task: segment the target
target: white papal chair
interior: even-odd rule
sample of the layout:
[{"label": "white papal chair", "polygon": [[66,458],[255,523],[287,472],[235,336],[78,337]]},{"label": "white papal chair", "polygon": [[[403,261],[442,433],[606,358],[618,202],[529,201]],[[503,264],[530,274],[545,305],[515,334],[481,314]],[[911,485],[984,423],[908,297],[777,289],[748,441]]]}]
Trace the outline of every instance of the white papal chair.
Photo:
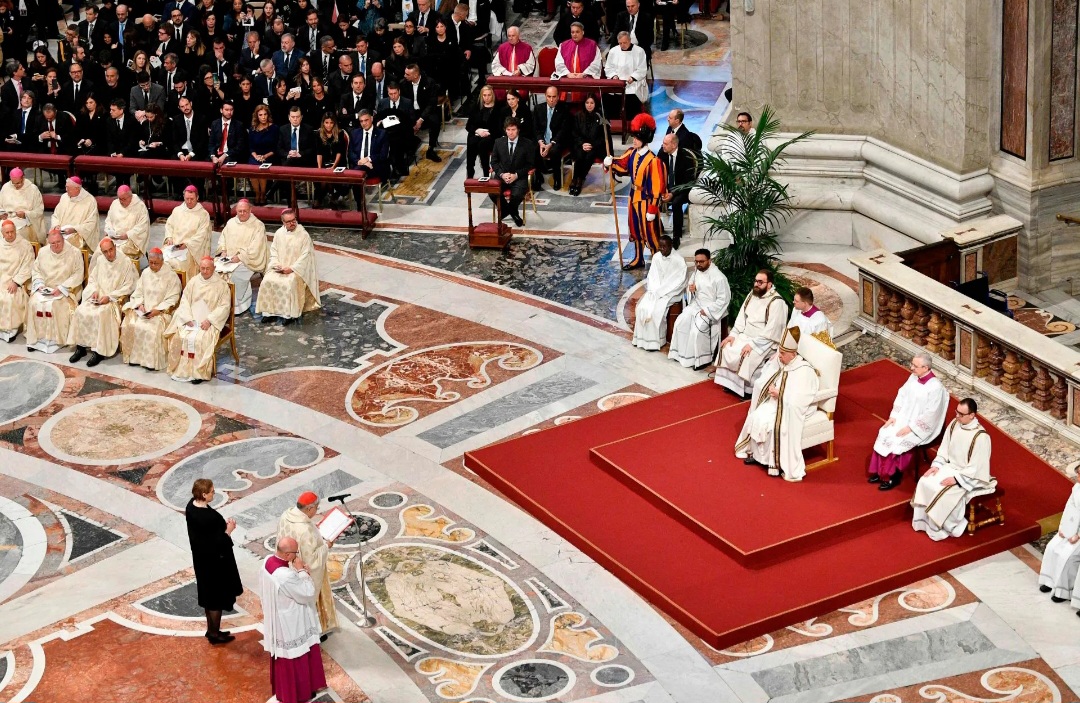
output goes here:
[{"label": "white papal chair", "polygon": [[805,421],[801,446],[803,450],[826,443],[826,457],[806,466],[808,471],[822,467],[836,461],[834,446],[834,419],[840,375],[842,367],[842,353],[809,334],[801,336],[798,347],[800,355],[816,369],[819,375],[819,389],[814,401],[817,410]]}]

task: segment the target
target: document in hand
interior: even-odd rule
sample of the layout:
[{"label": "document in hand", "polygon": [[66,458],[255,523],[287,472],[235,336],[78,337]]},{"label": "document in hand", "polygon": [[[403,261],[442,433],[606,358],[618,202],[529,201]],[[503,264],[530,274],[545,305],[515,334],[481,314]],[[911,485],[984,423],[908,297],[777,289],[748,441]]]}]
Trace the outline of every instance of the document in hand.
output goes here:
[{"label": "document in hand", "polygon": [[322,537],[328,541],[334,541],[352,524],[353,518],[340,508],[335,506],[324,516],[317,526]]},{"label": "document in hand", "polygon": [[400,125],[401,123],[397,115],[389,115],[386,117],[377,124],[384,129],[387,129],[394,126]]},{"label": "document in hand", "polygon": [[171,245],[164,248],[164,254],[166,259],[170,259],[179,260],[187,258],[187,253],[186,249],[178,249],[175,245]]}]

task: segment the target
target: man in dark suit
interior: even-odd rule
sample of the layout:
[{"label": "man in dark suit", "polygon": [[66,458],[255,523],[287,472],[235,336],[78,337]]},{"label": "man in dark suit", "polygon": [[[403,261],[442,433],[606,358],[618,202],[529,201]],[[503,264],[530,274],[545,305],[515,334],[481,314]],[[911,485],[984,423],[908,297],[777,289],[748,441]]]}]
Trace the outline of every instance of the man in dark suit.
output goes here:
[{"label": "man in dark suit", "polygon": [[258,99],[262,100],[270,97],[274,95],[274,85],[281,76],[277,72],[276,67],[272,59],[264,59],[260,65],[259,72],[252,77],[253,88],[252,92]]},{"label": "man in dark suit", "polygon": [[243,75],[253,75],[259,71],[262,61],[271,57],[261,45],[261,38],[258,32],[252,31],[247,32],[245,36],[245,46],[242,50],[236,66]]},{"label": "man in dark suit", "polygon": [[677,108],[671,110],[668,114],[667,118],[669,126],[665,134],[675,134],[678,138],[681,147],[693,151],[697,155],[701,155],[702,145],[702,141],[700,137],[688,129],[684,123],[684,114],[682,110]]},{"label": "man in dark suit", "polygon": [[132,33],[134,49],[140,49],[150,54],[154,54],[159,42],[158,36],[158,23],[152,14],[144,14],[133,28]]},{"label": "man in dark suit", "polygon": [[176,55],[183,50],[184,44],[180,41],[174,39],[167,23],[158,27],[157,32],[157,41],[151,48],[150,54],[155,55],[163,61],[166,56],[171,54]]},{"label": "man in dark suit", "polygon": [[154,82],[162,86],[166,92],[171,91],[174,84],[175,75],[180,71],[178,64],[178,58],[176,54],[171,53],[165,55],[162,60],[162,65],[158,68],[152,70],[152,77]]},{"label": "man in dark suit", "polygon": [[352,60],[351,56],[346,53],[339,56],[336,68],[325,81],[327,90],[334,96],[339,98],[349,93],[351,89],[352,79],[354,72]]},{"label": "man in dark suit", "polygon": [[339,99],[339,110],[338,121],[343,130],[351,130],[357,127],[361,111],[366,110],[371,111],[375,109],[375,101],[373,93],[367,90],[366,82],[363,75],[358,73],[352,76],[351,90]]},{"label": "man in dark suit", "polygon": [[614,39],[621,31],[627,31],[630,35],[633,44],[642,48],[645,53],[647,61],[651,61],[652,47],[655,37],[653,18],[641,12],[640,7],[640,0],[626,0],[626,11],[620,12],[618,15],[611,33],[613,38],[610,44],[614,44]]},{"label": "man in dark suit", "polygon": [[564,13],[558,22],[554,31],[553,37],[557,46],[571,38],[571,25],[575,22],[580,22],[584,28],[585,36],[599,43],[600,38],[599,22],[592,13],[586,9],[584,0],[571,0],[569,13]]},{"label": "man in dark suit", "polygon": [[411,98],[418,118],[413,126],[414,134],[424,130],[428,130],[428,147],[425,158],[440,163],[442,158],[437,154],[438,139],[441,128],[440,106],[437,99],[445,93],[443,89],[429,77],[421,75],[419,67],[414,63],[406,67],[403,89],[404,97]]},{"label": "man in dark suit", "polygon": [[680,148],[680,138],[674,133],[669,133],[664,138],[659,157],[665,166],[668,181],[663,200],[672,207],[672,233],[673,245],[678,248],[683,231],[684,213],[683,209],[689,202],[690,186],[695,182],[697,173],[697,158],[695,152],[687,148]]},{"label": "man in dark suit", "polygon": [[84,78],[84,69],[79,63],[73,63],[69,68],[70,82],[61,89],[60,95],[61,101],[59,107],[75,115],[85,106],[86,96],[94,92],[94,86],[90,81]]},{"label": "man in dark suit", "polygon": [[[39,149],[40,143],[37,136],[44,130],[40,123],[40,114],[35,105],[36,99],[33,90],[24,90],[20,99],[20,107],[9,114],[3,135],[5,149],[11,151],[35,151]],[[10,135],[15,135],[13,140]]]},{"label": "man in dark suit", "polygon": [[172,117],[181,113],[180,105],[180,101],[185,99],[191,102],[194,108],[198,111],[201,106],[194,91],[189,85],[188,77],[181,71],[177,71],[173,80],[173,89],[167,93],[166,98],[165,112],[167,116]]},{"label": "man in dark suit", "polygon": [[371,78],[371,71],[374,63],[381,61],[381,57],[374,52],[370,51],[369,45],[366,38],[362,35],[357,37],[355,44],[355,49],[350,53],[355,71],[362,74],[367,78]]},{"label": "man in dark suit", "polygon": [[[30,81],[26,79],[26,68],[22,61],[10,59],[4,63],[6,73],[9,78],[0,89],[0,111],[5,116],[18,109],[20,102],[20,94],[30,88]],[[20,90],[15,89],[17,83]]]},{"label": "man in dark suit", "polygon": [[[178,42],[182,48],[185,45],[187,32],[193,27],[183,14],[182,9],[174,7],[168,14],[163,15],[163,19],[167,17],[168,19],[162,26],[169,31],[171,39]],[[187,7],[189,3],[185,2],[183,6]]]},{"label": "man in dark suit", "polygon": [[379,101],[387,97],[387,88],[389,80],[385,74],[382,62],[377,62],[372,65],[371,75],[368,81],[366,90],[370,93],[374,100],[374,104],[377,106]]},{"label": "man in dark suit", "polygon": [[142,116],[136,113],[144,113],[148,105],[155,104],[164,112],[166,99],[165,90],[162,86],[152,82],[148,73],[143,71],[136,76],[137,85],[132,88],[129,94],[128,106],[130,114],[137,119]]},{"label": "man in dark suit", "polygon": [[296,50],[295,40],[292,34],[286,33],[281,36],[281,48],[273,54],[272,59],[276,73],[281,76],[287,79],[291,79],[299,70],[299,63],[301,52]]},{"label": "man in dark suit", "polygon": [[374,118],[371,111],[365,109],[360,112],[357,128],[350,133],[350,143],[348,155],[349,167],[353,169],[362,170],[369,174],[382,178],[386,178],[390,175],[389,140],[386,131],[374,125]]},{"label": "man in dark suit", "polygon": [[63,154],[73,154],[75,149],[74,125],[66,115],[59,114],[57,108],[51,103],[46,103],[42,109],[41,119],[38,124],[40,131],[37,135],[38,150],[44,153]]},{"label": "man in dark suit", "polygon": [[426,38],[429,34],[434,32],[435,25],[440,18],[440,13],[431,8],[431,0],[417,0],[416,5],[417,9],[407,15],[406,20],[411,20],[416,28],[416,32]]},{"label": "man in dark suit", "polygon": [[139,131],[135,119],[128,115],[126,111],[127,105],[123,99],[114,99],[109,105],[109,119],[107,123],[106,140],[106,153],[114,157],[128,157],[135,156],[138,150]]},{"label": "man in dark suit", "polygon": [[136,50],[134,46],[135,32],[134,33],[135,24],[130,17],[128,5],[118,5],[116,9],[116,19],[110,23],[110,30],[116,44],[117,64],[122,65],[133,56]]},{"label": "man in dark suit", "polygon": [[182,161],[205,161],[208,157],[209,125],[206,117],[195,112],[191,100],[187,97],[181,97],[178,101],[179,114],[169,119],[170,152],[178,159]]},{"label": "man in dark suit", "polygon": [[390,148],[391,171],[393,177],[400,178],[407,175],[420,141],[412,130],[417,118],[411,100],[402,96],[400,86],[395,82],[388,82],[387,87],[387,97],[377,103],[377,117],[380,122],[389,117],[396,117],[399,124],[384,127],[387,134]]},{"label": "man in dark suit", "polygon": [[326,33],[320,21],[318,11],[312,8],[308,10],[305,19],[305,26],[297,29],[297,47],[306,56],[313,61],[317,58],[320,51],[320,41]]},{"label": "man in dark suit", "polygon": [[[557,191],[561,189],[562,182],[561,178],[562,174],[560,159],[562,149],[570,146],[572,122],[571,114],[565,104],[560,102],[558,90],[552,86],[545,91],[545,102],[533,107],[533,122],[539,148],[540,163],[537,170],[541,172],[551,171],[553,175],[553,188]],[[542,175],[537,181],[542,182]]]},{"label": "man in dark suit", "polygon": [[88,47],[92,51],[96,49],[103,48],[102,43],[103,37],[106,27],[106,23],[99,21],[97,7],[94,5],[88,5],[85,9],[85,15],[86,19],[79,23],[78,28],[78,35],[82,44]]},{"label": "man in dark suit", "polygon": [[95,92],[95,96],[101,104],[110,104],[113,100],[120,99],[126,101],[130,94],[130,85],[125,82],[120,72],[120,69],[115,66],[110,66],[105,71],[104,84],[99,86]]},{"label": "man in dark suit", "polygon": [[319,47],[317,55],[312,58],[311,62],[312,70],[318,75],[326,79],[333,75],[338,65],[339,55],[333,38],[329,36],[323,36],[319,41]]},{"label": "man in dark suit", "polygon": [[246,129],[238,120],[233,120],[234,106],[232,100],[225,100],[220,109],[220,117],[211,124],[209,134],[208,152],[210,160],[214,164],[245,160]]},{"label": "man in dark suit", "polygon": [[510,216],[518,228],[524,225],[518,210],[528,189],[528,173],[533,167],[533,156],[536,151],[536,144],[528,139],[520,136],[518,125],[513,119],[508,118],[504,123],[505,136],[495,140],[490,162],[492,171],[501,183],[503,193],[509,192],[509,199],[500,194],[502,202],[502,217]]},{"label": "man in dark suit", "polygon": [[280,126],[277,152],[279,161],[286,166],[310,167],[315,165],[315,136],[313,131],[302,125],[303,114],[300,106],[295,106],[290,109],[289,116],[289,124]]}]

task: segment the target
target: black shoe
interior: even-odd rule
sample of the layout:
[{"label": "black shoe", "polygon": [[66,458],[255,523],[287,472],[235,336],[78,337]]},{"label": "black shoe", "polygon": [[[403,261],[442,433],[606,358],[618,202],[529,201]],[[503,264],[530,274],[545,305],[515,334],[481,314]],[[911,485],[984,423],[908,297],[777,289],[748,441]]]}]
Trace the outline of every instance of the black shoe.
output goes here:
[{"label": "black shoe", "polygon": [[556,180],[554,181],[553,182],[553,190],[558,191],[562,189],[562,184],[561,180]]},{"label": "black shoe", "polygon": [[[231,631],[219,631],[216,636],[231,636]],[[207,639],[211,639],[213,636],[209,631],[203,634]]]},{"label": "black shoe", "polygon": [[427,149],[426,158],[432,161],[438,163],[442,161],[442,159],[437,153],[434,149]]},{"label": "black shoe", "polygon": [[524,225],[523,219],[515,213],[511,213],[512,220],[517,227],[523,227]]},{"label": "black shoe", "polygon": [[868,483],[872,484],[879,483],[880,481],[880,477],[878,474],[874,474],[870,476],[869,476],[867,480]]},{"label": "black shoe", "polygon": [[639,268],[644,268],[645,266],[644,262],[637,264],[627,264],[622,267],[623,271],[628,271]]},{"label": "black shoe", "polygon": [[1051,598],[1052,602],[1057,603],[1065,602],[1065,601],[1069,599],[1052,596]]},{"label": "black shoe", "polygon": [[748,457],[743,459],[743,463],[746,465],[759,465],[759,461],[758,463],[753,457]]},{"label": "black shoe", "polygon": [[672,241],[673,249],[677,250],[680,248],[681,242],[681,238],[678,236],[674,236]]},{"label": "black shoe", "polygon": [[75,363],[79,361],[86,356],[87,352],[86,348],[77,345],[76,351],[69,357],[69,363]]},{"label": "black shoe", "polygon": [[324,642],[328,639],[329,635],[330,634],[322,634],[320,637],[320,643]]},{"label": "black shoe", "polygon": [[198,385],[204,382],[203,381],[202,379],[195,379],[191,381],[192,385]]},{"label": "black shoe", "polygon": [[96,366],[103,360],[102,356],[95,352],[91,351],[86,366],[91,368]]},{"label": "black shoe", "polygon": [[901,472],[896,472],[885,482],[881,482],[878,488],[879,491],[887,491],[893,489],[901,483],[903,475]]},{"label": "black shoe", "polygon": [[223,632],[212,636],[208,636],[207,638],[212,645],[224,644],[235,640],[235,636]]},{"label": "black shoe", "polygon": [[287,326],[291,324],[297,320],[294,318],[283,318],[282,323],[283,326]]},{"label": "black shoe", "polygon": [[1042,584],[1039,588],[1040,592],[1044,593],[1048,593],[1052,591],[1052,587],[1043,585]]}]

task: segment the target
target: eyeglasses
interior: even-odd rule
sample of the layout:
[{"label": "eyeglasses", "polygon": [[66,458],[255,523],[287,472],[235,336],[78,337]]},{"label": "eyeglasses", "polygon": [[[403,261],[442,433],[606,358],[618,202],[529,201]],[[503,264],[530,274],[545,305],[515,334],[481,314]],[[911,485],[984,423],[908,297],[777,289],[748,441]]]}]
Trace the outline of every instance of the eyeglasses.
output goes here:
[{"label": "eyeglasses", "polygon": [[963,412],[958,409],[955,411],[957,416],[965,416],[972,415],[975,413],[969,412]]},{"label": "eyeglasses", "polygon": [[297,550],[292,550],[290,551],[282,551],[282,553],[287,554],[297,554],[300,552]]}]

